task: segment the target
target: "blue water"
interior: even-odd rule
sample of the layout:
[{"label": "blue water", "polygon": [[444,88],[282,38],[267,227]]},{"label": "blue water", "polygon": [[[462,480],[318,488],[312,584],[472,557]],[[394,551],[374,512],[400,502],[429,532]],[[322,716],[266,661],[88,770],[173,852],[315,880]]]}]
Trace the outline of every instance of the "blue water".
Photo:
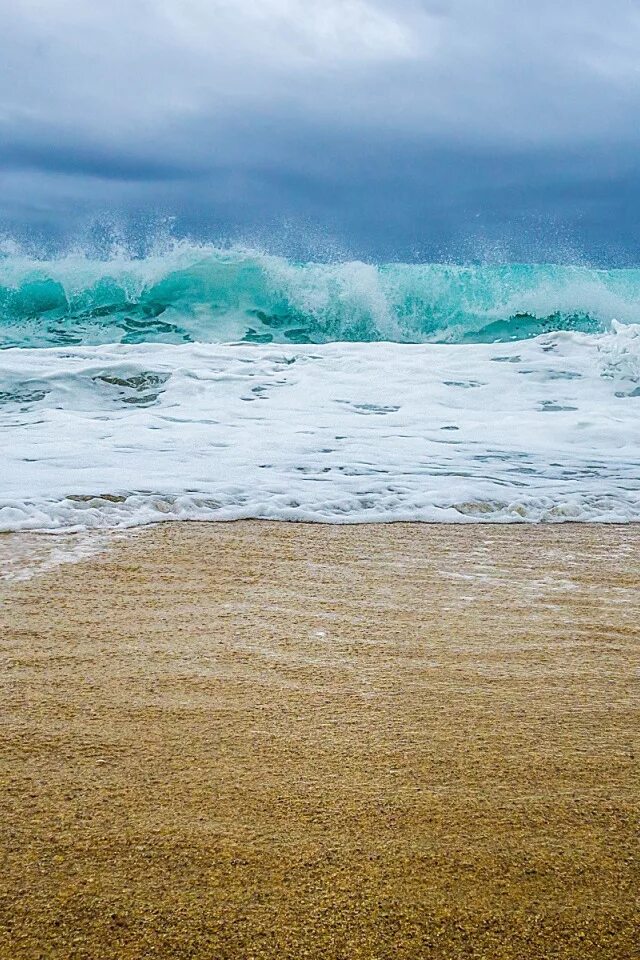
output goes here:
[{"label": "blue water", "polygon": [[637,322],[640,318],[640,270],[605,270],[549,265],[467,266],[435,264],[296,263],[242,249],[224,250],[181,244],[167,253],[140,259],[125,256],[95,261],[79,254],[47,262],[22,256],[0,256],[0,345],[37,347],[107,343],[188,342],[321,343],[335,341],[376,341],[478,343],[526,339],[553,331],[569,330],[595,333],[609,330],[612,321]]},{"label": "blue water", "polygon": [[260,518],[339,522],[412,520],[454,522],[638,521],[640,515],[640,271],[545,265],[466,266],[443,264],[298,263],[241,248],[223,250],[184,243],[146,258],[120,254],[102,260],[76,253],[52,261],[14,254],[0,260],[0,530],[61,530],[134,525],[168,520]]}]

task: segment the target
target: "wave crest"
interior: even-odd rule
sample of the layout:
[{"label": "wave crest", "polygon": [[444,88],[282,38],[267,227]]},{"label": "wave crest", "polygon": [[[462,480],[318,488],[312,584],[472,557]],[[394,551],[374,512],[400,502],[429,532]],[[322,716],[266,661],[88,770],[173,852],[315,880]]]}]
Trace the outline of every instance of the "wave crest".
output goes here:
[{"label": "wave crest", "polygon": [[46,346],[80,344],[201,341],[205,342],[318,343],[333,341],[371,341],[477,343],[527,339],[550,331],[571,330],[589,333],[607,331],[614,319],[627,323],[640,320],[640,270],[593,270],[588,268],[547,265],[467,266],[440,264],[297,263],[242,248],[220,249],[183,243],[162,254],[136,258],[121,254],[104,261],[77,255],[46,261],[11,253],[0,258],[0,346]]}]

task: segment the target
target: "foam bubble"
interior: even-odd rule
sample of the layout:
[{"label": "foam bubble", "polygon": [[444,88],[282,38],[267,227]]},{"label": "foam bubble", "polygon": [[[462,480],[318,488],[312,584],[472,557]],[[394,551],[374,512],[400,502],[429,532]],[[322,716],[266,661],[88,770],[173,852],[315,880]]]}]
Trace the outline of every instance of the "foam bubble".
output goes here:
[{"label": "foam bubble", "polygon": [[592,335],[564,332],[508,345],[327,344],[310,347],[196,344],[146,344],[4,351],[0,406],[5,452],[0,502],[0,530],[62,530],[130,526],[173,519],[235,519],[247,517],[340,522],[415,520],[458,522],[625,521],[640,519],[640,329],[616,324],[610,334]]}]

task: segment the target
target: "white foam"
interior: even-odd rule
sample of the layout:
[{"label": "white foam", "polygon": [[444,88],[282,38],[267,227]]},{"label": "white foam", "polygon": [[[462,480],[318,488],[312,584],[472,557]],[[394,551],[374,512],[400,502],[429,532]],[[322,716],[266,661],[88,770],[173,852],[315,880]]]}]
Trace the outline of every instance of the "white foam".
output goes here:
[{"label": "white foam", "polygon": [[0,538],[0,580],[17,583],[26,581],[64,565],[78,563],[108,550],[115,538],[124,538],[125,533],[107,533],[91,530],[76,534],[61,533],[55,536],[43,536],[37,533],[21,535],[17,542],[15,536],[5,535]]},{"label": "white foam", "polygon": [[0,530],[54,530],[128,526],[171,519],[234,519],[243,517],[344,522],[407,520],[447,521],[640,520],[640,327],[617,326],[612,333],[599,336],[563,333],[517,343],[464,346],[363,343],[299,347],[209,344],[106,346],[65,349],[11,349],[0,354],[4,401],[0,409],[3,455],[0,477]]}]

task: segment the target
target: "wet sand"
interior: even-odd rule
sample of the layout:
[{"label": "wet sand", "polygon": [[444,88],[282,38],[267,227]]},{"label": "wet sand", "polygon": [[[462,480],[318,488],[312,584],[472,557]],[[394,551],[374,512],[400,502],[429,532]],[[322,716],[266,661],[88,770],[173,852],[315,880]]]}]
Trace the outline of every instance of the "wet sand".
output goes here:
[{"label": "wet sand", "polygon": [[[640,634],[640,526],[316,526],[250,523],[168,525],[135,532],[100,555],[49,569],[44,562],[31,580],[1,583],[0,956],[4,959],[247,958],[486,958],[492,960],[635,958],[639,884],[638,645]],[[41,539],[3,538],[5,557],[34,544],[42,555]]]}]

